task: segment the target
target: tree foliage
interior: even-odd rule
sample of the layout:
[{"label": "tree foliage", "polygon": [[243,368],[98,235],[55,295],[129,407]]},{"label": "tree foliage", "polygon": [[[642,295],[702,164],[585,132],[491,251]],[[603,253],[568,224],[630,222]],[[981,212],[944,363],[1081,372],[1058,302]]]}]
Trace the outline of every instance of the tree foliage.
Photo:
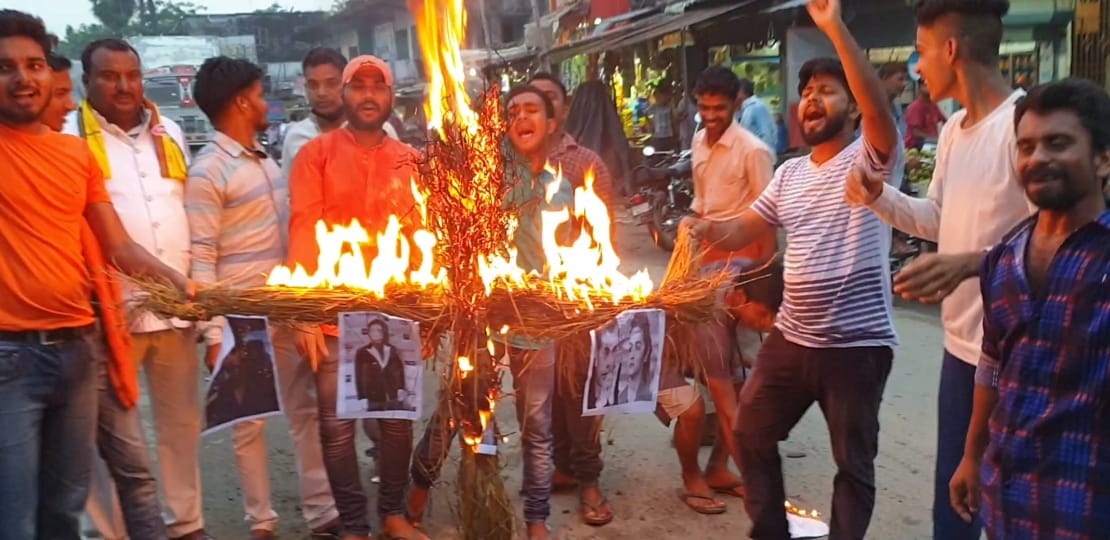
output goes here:
[{"label": "tree foliage", "polygon": [[77,27],[67,26],[57,51],[70,58],[77,58],[88,43],[106,37],[124,37],[142,35],[178,35],[187,33],[187,17],[205,9],[189,1],[167,0],[89,0],[99,23],[83,24]]}]

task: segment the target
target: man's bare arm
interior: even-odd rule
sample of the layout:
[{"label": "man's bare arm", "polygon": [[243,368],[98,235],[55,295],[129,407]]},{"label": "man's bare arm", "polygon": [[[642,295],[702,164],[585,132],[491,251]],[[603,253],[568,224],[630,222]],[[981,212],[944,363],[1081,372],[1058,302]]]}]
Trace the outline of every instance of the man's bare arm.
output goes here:
[{"label": "man's bare arm", "polygon": [[744,248],[764,235],[773,230],[773,226],[752,210],[747,208],[738,218],[723,222],[714,222],[688,217],[685,223],[693,237],[716,249],[727,251],[734,251]]}]

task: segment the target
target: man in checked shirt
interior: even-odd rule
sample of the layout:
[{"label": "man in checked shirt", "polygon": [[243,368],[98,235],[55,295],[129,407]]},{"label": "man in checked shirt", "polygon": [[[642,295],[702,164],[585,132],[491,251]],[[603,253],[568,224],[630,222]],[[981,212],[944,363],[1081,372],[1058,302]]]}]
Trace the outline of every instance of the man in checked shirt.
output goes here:
[{"label": "man in checked shirt", "polygon": [[1110,527],[1110,287],[1110,215],[1102,193],[1110,173],[1110,96],[1092,82],[1071,79],[1035,87],[1016,107],[1017,169],[1028,197],[1040,210],[1013,229],[986,257],[980,274],[984,311],[984,340],[977,370],[973,413],[962,461],[950,483],[950,498],[953,508],[967,521],[980,509],[980,480],[982,484],[982,517],[990,539],[1106,538]]}]

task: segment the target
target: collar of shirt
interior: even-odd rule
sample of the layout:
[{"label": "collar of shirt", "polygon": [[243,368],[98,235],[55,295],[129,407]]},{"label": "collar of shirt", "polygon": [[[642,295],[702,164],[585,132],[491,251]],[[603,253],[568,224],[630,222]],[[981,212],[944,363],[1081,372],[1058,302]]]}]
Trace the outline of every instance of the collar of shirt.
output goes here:
[{"label": "collar of shirt", "polygon": [[[733,118],[729,126],[718,140],[710,147],[708,133],[704,128],[698,132],[700,136],[695,142],[694,148],[708,152],[714,147],[721,146],[729,149],[733,148],[743,129]],[[709,154],[699,155],[702,152],[695,152],[694,161],[700,161],[709,158]]]},{"label": "collar of shirt", "polygon": [[556,144],[552,149],[550,153],[553,156],[565,154],[574,151],[578,146],[576,139],[568,133],[564,132]]},{"label": "collar of shirt", "polygon": [[234,157],[241,155],[260,159],[264,159],[268,156],[257,140],[254,140],[254,147],[249,150],[233,139],[220,131],[214,131],[215,135],[213,141],[221,150]]},{"label": "collar of shirt", "polygon": [[126,139],[135,140],[145,133],[149,132],[151,115],[150,111],[145,108],[141,110],[141,116],[139,124],[130,129],[125,131],[119,126],[109,121],[104,117],[94,108],[92,114],[104,132],[120,139]]}]

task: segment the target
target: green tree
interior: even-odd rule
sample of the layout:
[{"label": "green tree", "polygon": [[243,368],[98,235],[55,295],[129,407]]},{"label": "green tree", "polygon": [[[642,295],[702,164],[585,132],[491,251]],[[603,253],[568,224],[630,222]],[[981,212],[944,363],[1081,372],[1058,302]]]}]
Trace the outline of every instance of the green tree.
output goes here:
[{"label": "green tree", "polygon": [[123,36],[136,12],[136,0],[90,0],[94,16],[98,19],[103,26],[117,36]]}]

